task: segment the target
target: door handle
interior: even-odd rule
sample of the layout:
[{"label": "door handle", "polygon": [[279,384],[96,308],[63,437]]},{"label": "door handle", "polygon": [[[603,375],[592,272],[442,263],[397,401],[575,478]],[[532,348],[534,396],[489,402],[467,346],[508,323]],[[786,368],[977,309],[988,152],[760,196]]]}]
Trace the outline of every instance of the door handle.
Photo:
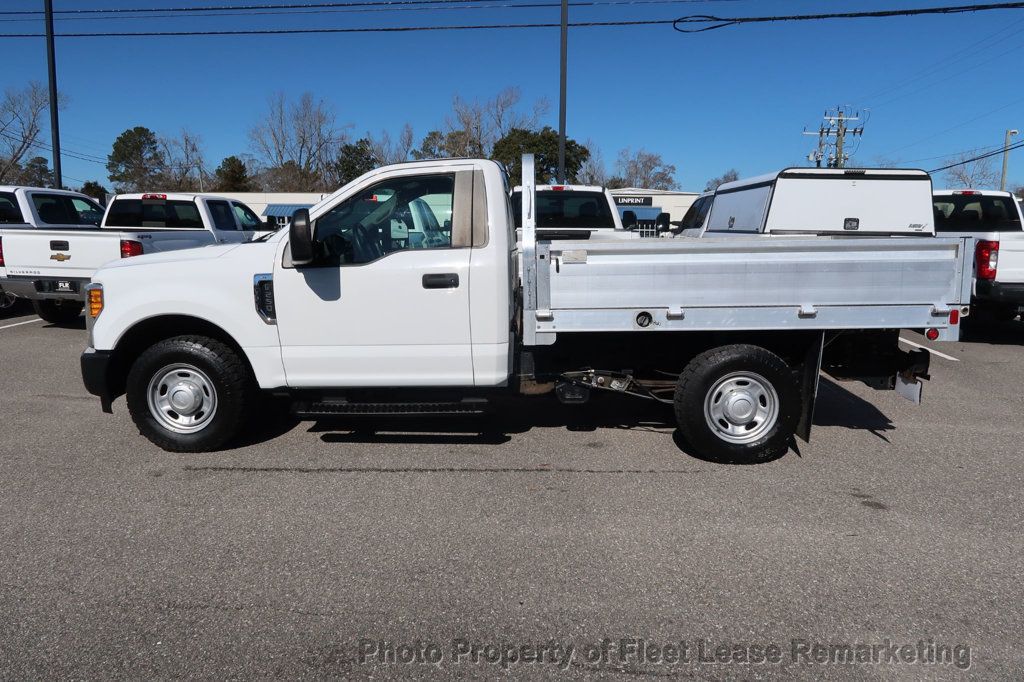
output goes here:
[{"label": "door handle", "polygon": [[456,273],[441,273],[437,274],[424,274],[422,278],[422,288],[429,289],[459,288],[459,275]]}]

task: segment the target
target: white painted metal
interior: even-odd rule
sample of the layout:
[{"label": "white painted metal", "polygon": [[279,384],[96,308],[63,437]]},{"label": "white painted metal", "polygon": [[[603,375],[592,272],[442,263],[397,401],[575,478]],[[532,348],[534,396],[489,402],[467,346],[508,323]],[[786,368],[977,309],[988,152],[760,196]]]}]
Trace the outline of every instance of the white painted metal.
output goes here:
[{"label": "white painted metal", "polygon": [[934,222],[931,209],[931,177],[923,171],[880,169],[829,169],[801,168],[789,169],[768,175],[724,184],[717,189],[708,222],[707,231],[714,233],[815,234],[857,235],[870,234],[899,235],[934,234]]},{"label": "white painted metal", "polygon": [[[995,281],[999,284],[1024,284],[1024,215],[1021,211],[1020,203],[1014,199],[1012,193],[989,190],[967,190],[974,194],[981,196],[998,196],[1010,198],[1007,204],[1017,211],[1018,222],[1023,227],[1017,230],[989,231],[982,227],[977,230],[950,231],[942,232],[941,236],[969,238],[975,244],[980,240],[999,242],[998,259]],[[935,202],[941,202],[944,197],[949,197],[965,190],[935,190],[934,195]]]}]

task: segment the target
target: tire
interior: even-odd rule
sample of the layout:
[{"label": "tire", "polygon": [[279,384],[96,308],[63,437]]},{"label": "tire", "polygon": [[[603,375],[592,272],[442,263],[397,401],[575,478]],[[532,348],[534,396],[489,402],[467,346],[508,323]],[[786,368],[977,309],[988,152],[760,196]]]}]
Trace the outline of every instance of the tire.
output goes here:
[{"label": "tire", "polygon": [[0,311],[8,310],[14,307],[17,303],[17,298],[10,294],[0,289]]},{"label": "tire", "polygon": [[251,406],[256,405],[258,393],[248,366],[238,353],[220,341],[202,336],[180,336],[160,341],[143,352],[132,366],[127,377],[126,398],[129,411],[141,434],[166,451],[194,453],[217,450],[238,435]]},{"label": "tire", "polygon": [[32,304],[36,314],[45,321],[58,325],[66,325],[77,321],[83,310],[84,305],[81,301],[65,300],[33,300]]},{"label": "tire", "polygon": [[749,464],[767,462],[783,456],[790,447],[801,412],[801,395],[795,372],[778,356],[760,347],[746,344],[735,344],[712,349],[697,356],[686,366],[677,383],[674,399],[675,416],[682,435],[701,455],[714,461]]}]

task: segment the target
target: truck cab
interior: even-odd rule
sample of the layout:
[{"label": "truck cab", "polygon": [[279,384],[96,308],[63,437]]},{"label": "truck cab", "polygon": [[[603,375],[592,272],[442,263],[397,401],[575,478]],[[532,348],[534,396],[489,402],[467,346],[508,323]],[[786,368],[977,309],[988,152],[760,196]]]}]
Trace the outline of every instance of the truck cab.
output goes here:
[{"label": "truck cab", "polygon": [[[544,239],[586,239],[612,237],[626,238],[636,236],[625,230],[612,194],[607,189],[597,186],[575,185],[538,185],[536,189],[537,203],[537,237]],[[517,230],[521,230],[522,186],[516,186],[511,193],[512,208]]]}]

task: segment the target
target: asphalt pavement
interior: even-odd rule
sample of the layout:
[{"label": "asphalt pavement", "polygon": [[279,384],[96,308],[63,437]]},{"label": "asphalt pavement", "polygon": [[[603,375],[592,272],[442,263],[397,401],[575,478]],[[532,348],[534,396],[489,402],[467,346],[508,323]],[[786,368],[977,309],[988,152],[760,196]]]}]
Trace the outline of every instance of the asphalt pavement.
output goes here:
[{"label": "asphalt pavement", "polygon": [[620,677],[861,679],[1018,678],[1024,666],[1020,631],[1024,625],[1021,393],[1024,382],[1024,322],[977,327],[965,343],[931,344],[909,333],[905,339],[938,350],[920,407],[889,393],[823,379],[812,440],[777,461],[757,466],[716,465],[687,453],[662,412],[643,402],[607,399],[592,407],[563,407],[547,397],[511,405],[496,417],[318,423],[271,417],[239,447],[215,454],[181,455],[161,451],[137,434],[120,399],[108,416],[82,387],[78,363],[86,332],[52,326],[23,313],[0,318],[0,674],[4,679],[163,677]]}]

